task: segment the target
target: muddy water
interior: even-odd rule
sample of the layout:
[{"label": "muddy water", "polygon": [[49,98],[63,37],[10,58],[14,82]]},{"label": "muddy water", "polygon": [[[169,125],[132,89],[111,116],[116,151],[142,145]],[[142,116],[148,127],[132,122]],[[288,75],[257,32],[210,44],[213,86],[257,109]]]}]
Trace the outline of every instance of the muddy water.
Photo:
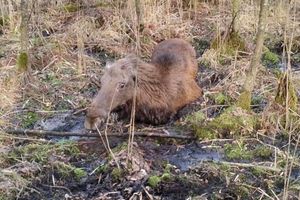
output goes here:
[{"label": "muddy water", "polygon": [[[165,145],[165,149],[166,148],[170,150],[164,152],[162,151],[157,153],[162,154],[160,158],[175,166],[182,171],[186,171],[196,166],[200,163],[204,161],[220,161],[223,157],[222,153],[215,150],[207,149],[203,148],[200,144],[195,142],[184,145],[177,149],[173,144],[173,146]],[[39,129],[53,131],[81,132],[85,132],[84,125],[84,115],[79,116],[75,116],[70,113],[63,113],[54,116],[50,118],[41,120],[36,123],[34,127],[35,129]],[[55,141],[58,141],[62,139],[61,137],[51,137],[49,138]],[[67,138],[71,140],[77,140],[81,138],[77,137],[73,137],[75,136]],[[159,148],[164,150],[163,144],[161,144]],[[172,130],[168,130],[174,134],[178,134]]]},{"label": "muddy water", "polygon": [[169,154],[165,155],[165,159],[169,161],[170,164],[174,165],[179,169],[182,171],[187,171],[197,166],[202,162],[207,161],[215,161],[217,162],[223,159],[223,157],[224,157],[222,153],[217,151],[217,150],[204,149],[203,147],[196,143],[191,143],[193,144],[188,144],[184,146],[184,147],[177,151],[170,152]]}]

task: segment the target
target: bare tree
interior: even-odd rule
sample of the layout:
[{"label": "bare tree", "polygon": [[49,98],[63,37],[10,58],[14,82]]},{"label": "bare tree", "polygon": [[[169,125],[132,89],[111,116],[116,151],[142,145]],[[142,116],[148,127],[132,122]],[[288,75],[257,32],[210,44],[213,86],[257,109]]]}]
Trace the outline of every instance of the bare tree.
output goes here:
[{"label": "bare tree", "polygon": [[260,9],[258,26],[258,30],[256,36],[256,46],[251,61],[250,66],[246,74],[246,79],[243,86],[243,90],[237,102],[237,105],[244,109],[250,109],[251,97],[251,93],[254,87],[254,85],[262,53],[262,51],[264,40],[265,24],[268,7],[268,0],[260,0]]}]

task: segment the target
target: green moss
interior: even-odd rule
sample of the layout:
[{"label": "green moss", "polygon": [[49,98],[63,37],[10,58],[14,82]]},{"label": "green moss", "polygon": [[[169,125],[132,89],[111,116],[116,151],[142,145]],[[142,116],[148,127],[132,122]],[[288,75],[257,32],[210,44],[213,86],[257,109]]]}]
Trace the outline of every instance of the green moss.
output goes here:
[{"label": "green moss", "polygon": [[236,54],[236,51],[245,51],[246,49],[246,47],[245,42],[237,32],[230,32],[227,37],[224,39],[219,35],[213,40],[211,44],[211,48],[218,50],[220,50],[220,53],[223,54],[233,56]]},{"label": "green moss", "polygon": [[253,150],[248,150],[245,144],[241,143],[237,143],[239,144],[229,144],[225,145],[225,155],[228,159],[233,160],[237,159],[238,160],[245,159],[243,160],[248,160],[253,158],[257,158],[268,159],[272,156],[273,152],[269,147],[265,146],[259,146]]},{"label": "green moss", "polygon": [[250,190],[245,186],[244,185],[240,185],[236,188],[235,192],[238,197],[238,199],[243,199],[248,198],[250,194]]},{"label": "green moss", "polygon": [[26,52],[20,52],[20,54],[18,56],[17,61],[17,65],[18,69],[20,72],[24,72],[28,70],[28,66],[29,62],[28,56]]},{"label": "green moss", "polygon": [[192,125],[198,125],[203,122],[204,122],[204,121],[206,118],[205,114],[201,111],[196,111],[198,112],[195,112],[187,116],[186,115],[185,122],[186,122]]},{"label": "green moss", "polygon": [[272,52],[268,49],[263,53],[262,58],[262,64],[265,66],[273,68],[279,68],[279,66],[280,60],[278,55]]},{"label": "green moss", "polygon": [[216,94],[215,94],[211,96],[215,103],[219,105],[230,104],[230,97],[221,92]]},{"label": "green moss", "polygon": [[203,124],[206,118],[205,114],[201,111],[197,111],[189,115],[185,118],[185,122],[189,125],[191,126],[191,127],[194,131],[196,136],[200,139],[211,139],[216,138],[216,135],[210,130],[204,127]]},{"label": "green moss", "polygon": [[153,188],[157,187],[160,182],[161,182],[161,178],[158,176],[154,176],[156,175],[149,177],[148,182],[149,185]]},{"label": "green moss", "polygon": [[217,136],[216,132],[215,132],[211,129],[204,126],[205,127],[200,126],[196,126],[194,127],[195,131],[195,134],[198,139],[213,139],[217,138]]},{"label": "green moss", "polygon": [[241,108],[246,110],[250,110],[251,98],[251,93],[248,91],[243,91],[239,97],[237,101],[236,105]]},{"label": "green moss", "polygon": [[28,112],[22,119],[22,127],[24,128],[28,128],[32,126],[37,122],[39,118],[37,113],[32,112]]},{"label": "green moss", "polygon": [[65,4],[63,7],[63,9],[67,12],[75,12],[79,10],[80,8],[80,6],[74,3],[68,3],[70,4]]},{"label": "green moss", "polygon": [[221,136],[224,134],[240,134],[242,130],[244,134],[245,133],[251,133],[258,126],[259,122],[259,121],[256,115],[236,106],[232,106],[228,108],[222,113],[211,121],[205,123],[197,124],[193,124],[192,127],[194,131],[196,136],[200,139],[211,139],[219,137],[217,136]]},{"label": "green moss", "polygon": [[257,123],[257,119],[254,114],[250,114],[248,113],[244,110],[238,107],[234,106],[232,106],[224,111],[222,114],[209,123],[209,126],[219,131],[224,130],[222,131],[234,132],[238,132],[243,128],[250,130],[254,129],[255,126],[256,128]]},{"label": "green moss", "polygon": [[74,172],[76,179],[79,180],[82,178],[87,176],[87,173],[84,169],[80,168],[75,168],[73,172]]},{"label": "green moss", "polygon": [[14,162],[18,162],[20,160],[25,160],[31,162],[33,161],[42,164],[47,164],[50,157],[55,156],[53,155],[58,155],[62,156],[63,155],[76,157],[80,151],[79,150],[76,144],[76,143],[68,141],[69,142],[62,142],[64,141],[54,144],[39,144],[33,143],[23,146],[17,148],[13,151],[11,152],[7,155],[7,159],[13,164]]},{"label": "green moss", "polygon": [[70,164],[59,161],[55,161],[53,164],[53,167],[56,169],[60,176],[61,176],[65,178],[66,177],[70,177],[72,176],[72,172],[74,169],[74,167]]},{"label": "green moss", "polygon": [[170,173],[163,173],[161,177],[161,178],[163,181],[167,181],[171,180],[172,177]]},{"label": "green moss", "polygon": [[119,168],[117,168],[117,167],[113,169],[111,173],[113,179],[116,180],[120,180],[122,176],[123,172],[123,170]]},{"label": "green moss", "polygon": [[108,164],[104,164],[100,166],[98,166],[98,167],[96,171],[96,172],[102,174],[100,173],[104,173],[108,172],[109,167]]},{"label": "green moss", "polygon": [[225,150],[224,152],[227,159],[232,160],[249,160],[253,158],[253,153],[251,151],[247,150],[246,146],[242,143],[240,144],[226,144],[225,146]]},{"label": "green moss", "polygon": [[273,152],[272,149],[268,148],[270,147],[263,146],[261,146],[257,148],[253,151],[255,152],[253,152],[255,157],[259,157],[265,159],[269,158],[271,157]]},{"label": "green moss", "polygon": [[252,167],[251,170],[253,174],[254,175],[258,177],[260,177],[266,173],[266,172],[263,168],[259,167]]}]

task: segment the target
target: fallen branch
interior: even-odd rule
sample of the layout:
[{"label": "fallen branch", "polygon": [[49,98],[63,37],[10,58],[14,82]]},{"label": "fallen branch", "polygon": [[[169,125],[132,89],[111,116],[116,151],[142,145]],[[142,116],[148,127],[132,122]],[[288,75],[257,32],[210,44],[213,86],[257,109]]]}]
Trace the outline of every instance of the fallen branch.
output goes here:
[{"label": "fallen branch", "polygon": [[[97,137],[95,138],[101,137],[97,134],[92,132],[65,132],[53,131],[41,130],[21,129],[8,129],[3,132],[5,132],[10,134],[19,135],[29,135],[41,137],[49,136],[64,137],[76,136],[79,137]],[[197,139],[196,138],[192,136],[178,135],[169,135],[160,133],[148,132],[135,132],[135,136],[140,137],[164,138],[170,139],[191,140]],[[108,137],[128,137],[130,133],[110,133],[112,134],[108,134]]]}]

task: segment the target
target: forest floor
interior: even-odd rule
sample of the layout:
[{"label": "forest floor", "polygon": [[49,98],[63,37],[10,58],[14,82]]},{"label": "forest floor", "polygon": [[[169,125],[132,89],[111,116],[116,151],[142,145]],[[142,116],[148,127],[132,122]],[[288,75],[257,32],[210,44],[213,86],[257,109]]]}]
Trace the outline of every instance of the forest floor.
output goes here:
[{"label": "forest floor", "polygon": [[[221,30],[230,23],[230,12],[203,4],[193,16],[183,17],[179,25],[172,21],[166,29],[149,22],[141,33],[143,59],[148,60],[154,45],[165,38],[180,37],[189,40],[195,48],[199,65],[197,81],[204,91],[203,97],[179,111],[177,118],[162,126],[152,126],[145,124],[136,124],[136,132],[191,136],[196,137],[192,140],[183,140],[147,137],[134,137],[130,168],[127,164],[128,154],[127,138],[109,137],[109,143],[114,156],[110,154],[100,138],[82,137],[60,137],[56,136],[34,137],[26,134],[12,135],[7,130],[13,128],[85,133],[83,125],[85,113],[84,109],[99,89],[101,76],[105,63],[121,57],[133,46],[130,33],[117,34],[113,28],[119,25],[112,24],[115,14],[106,4],[72,10],[70,4],[66,4],[60,12],[50,8],[43,15],[43,21],[35,24],[30,30],[32,68],[30,82],[26,85],[19,84],[16,68],[19,41],[17,35],[11,34],[3,24],[0,40],[3,44],[0,49],[1,110],[0,117],[0,199],[171,199],[281,199],[286,190],[290,199],[299,199],[300,190],[299,113],[299,109],[293,113],[294,124],[289,127],[289,131],[283,127],[282,121],[286,109],[275,103],[275,98],[278,82],[278,76],[284,65],[281,61],[283,40],[273,32],[277,28],[270,17],[270,30],[267,34],[262,62],[253,94],[251,111],[247,112],[234,107],[243,83],[245,72],[250,63],[255,35],[249,23],[254,23],[252,18],[244,23],[240,34],[245,38],[245,50],[241,53],[221,53],[212,48],[216,30],[216,22]],[[292,58],[292,79],[298,99],[300,99],[300,47],[300,32],[295,32],[296,44]],[[108,125],[107,133],[128,133],[128,122],[114,115],[110,123],[99,127],[102,133]],[[234,119],[238,124],[232,122],[225,115],[227,108],[232,109]],[[220,125],[212,124],[215,118]],[[249,16],[244,13],[241,17]]]}]

